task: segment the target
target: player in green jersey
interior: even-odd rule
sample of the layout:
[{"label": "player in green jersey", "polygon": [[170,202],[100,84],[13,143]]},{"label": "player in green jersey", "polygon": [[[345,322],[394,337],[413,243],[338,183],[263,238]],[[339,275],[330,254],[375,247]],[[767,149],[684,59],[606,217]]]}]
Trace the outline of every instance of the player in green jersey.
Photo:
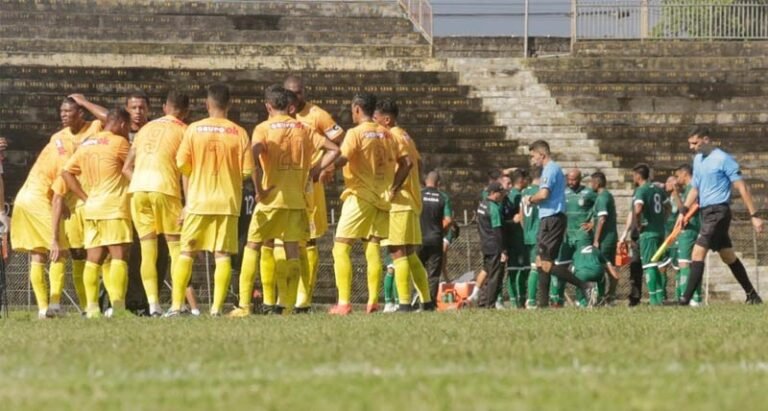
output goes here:
[{"label": "player in green jersey", "polygon": [[574,253],[572,269],[576,277],[585,282],[597,284],[597,293],[592,293],[588,296],[583,293],[579,288],[576,292],[577,304],[581,307],[593,306],[604,298],[603,291],[605,288],[605,273],[607,272],[611,278],[618,279],[618,274],[612,264],[608,262],[598,248],[588,244]]},{"label": "player in green jersey", "polygon": [[[591,224],[587,228],[593,232],[593,239],[592,246],[599,251],[608,263],[614,264],[616,259],[616,251],[618,242],[617,221],[616,207],[614,197],[606,188],[607,182],[605,174],[601,172],[596,172],[591,175],[590,185],[593,191],[597,193],[592,213],[593,218]],[[598,289],[599,294],[605,295],[607,304],[614,301],[616,290],[618,283],[618,277],[608,275],[608,288],[607,293],[600,289]],[[598,283],[598,287],[601,287],[601,283]],[[606,285],[603,281],[602,286]]]},{"label": "player in green jersey", "polygon": [[511,184],[507,196],[507,209],[505,213],[504,233],[508,247],[507,276],[507,284],[511,307],[524,308],[526,299],[525,292],[530,262],[524,246],[524,235],[520,215],[522,192],[527,183],[527,172],[521,169],[517,169],[511,173]]},{"label": "player in green jersey", "polygon": [[[676,242],[678,253],[678,262],[679,268],[676,292],[677,299],[679,300],[686,288],[690,272],[690,266],[693,248],[697,238],[701,224],[698,212],[689,221],[679,235]],[[684,164],[677,168],[675,172],[677,180],[678,190],[682,194],[677,197],[679,207],[688,195],[692,187],[691,183],[693,174],[692,168],[689,164]],[[693,298],[689,304],[696,307],[702,303],[701,285],[694,292]]]},{"label": "player in green jersey", "polygon": [[[530,266],[530,270],[527,281],[527,292],[526,309],[535,309],[537,305],[536,297],[539,274],[536,264],[537,250],[537,238],[540,222],[537,205],[533,204],[529,204],[520,206],[520,220],[522,224],[525,253],[529,256]],[[539,183],[541,172],[541,168],[532,168],[525,182],[526,186],[522,191],[522,196],[532,196],[539,191]]]},{"label": "player in green jersey", "polygon": [[[675,176],[672,175],[668,177],[664,186],[664,191],[666,195],[665,200],[665,205],[669,212],[665,222],[665,227],[664,240],[671,232],[675,226],[678,214],[678,202],[674,201],[674,197],[679,197],[677,180]],[[668,277],[670,270],[675,270],[679,275],[678,262],[678,251],[677,244],[673,243],[668,248],[663,260],[659,263],[659,267],[661,283],[662,297],[665,302],[667,299],[667,291]]]},{"label": "player in green jersey", "polygon": [[[590,221],[596,197],[595,192],[590,188],[582,185],[582,175],[579,169],[570,169],[566,176],[566,207],[567,225],[566,238],[561,247],[555,266],[555,270],[568,270],[573,261],[574,253],[585,246],[592,245],[592,233],[584,229],[583,225]],[[564,305],[565,282],[554,276],[552,280],[550,291],[550,298],[552,306],[560,306]]]},{"label": "player in green jersey", "polygon": [[663,301],[663,293],[661,289],[661,279],[658,264],[651,261],[653,256],[663,241],[666,212],[664,203],[665,195],[664,191],[650,181],[650,167],[645,164],[638,164],[633,169],[633,181],[637,185],[633,197],[633,224],[639,231],[639,241],[640,257],[648,287],[651,305],[661,305]]}]

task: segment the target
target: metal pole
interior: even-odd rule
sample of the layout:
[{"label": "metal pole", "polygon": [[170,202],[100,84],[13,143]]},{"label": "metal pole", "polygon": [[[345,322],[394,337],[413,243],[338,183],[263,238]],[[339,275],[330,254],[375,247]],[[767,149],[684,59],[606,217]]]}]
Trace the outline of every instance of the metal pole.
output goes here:
[{"label": "metal pole", "polygon": [[641,39],[645,39],[648,37],[649,27],[649,9],[648,0],[642,0],[641,5],[641,18],[640,25],[641,23],[640,32]]},{"label": "metal pole", "polygon": [[208,302],[209,308],[212,304],[212,293],[211,289],[212,287],[210,271],[210,253],[206,252],[205,253],[205,268],[207,284],[207,290]]},{"label": "metal pole", "polygon": [[755,289],[759,295],[760,289],[760,282],[759,263],[758,254],[757,233],[755,230],[752,230],[753,236],[753,249],[755,264]]},{"label": "metal pole", "polygon": [[706,258],[706,269],[704,293],[705,295],[704,303],[705,305],[709,305],[710,283],[710,268],[711,266],[710,261],[710,257],[711,253],[707,253]]},{"label": "metal pole", "polygon": [[529,0],[525,0],[524,11],[524,58],[528,58],[529,54],[528,52],[529,46],[529,28],[528,30],[529,22]]},{"label": "metal pole", "polygon": [[578,0],[572,0],[571,3],[571,54],[573,54],[577,35],[577,4]]}]

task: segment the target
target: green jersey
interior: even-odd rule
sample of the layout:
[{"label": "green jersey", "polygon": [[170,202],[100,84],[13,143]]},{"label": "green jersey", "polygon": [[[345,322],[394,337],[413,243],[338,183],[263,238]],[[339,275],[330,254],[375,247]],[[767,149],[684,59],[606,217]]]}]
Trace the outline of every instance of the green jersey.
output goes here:
[{"label": "green jersey", "polygon": [[580,249],[574,254],[573,261],[574,274],[580,279],[584,281],[596,281],[602,277],[604,272],[604,267],[607,263],[600,250],[589,245]]},{"label": "green jersey", "polygon": [[668,204],[670,210],[671,210],[665,222],[665,236],[669,235],[673,230],[677,220],[678,216],[678,208],[677,203],[671,195],[668,194],[664,204]]},{"label": "green jersey", "polygon": [[[537,244],[537,239],[539,228],[539,223],[540,221],[538,213],[538,205],[530,204],[527,206],[523,205],[522,209],[523,213],[523,218],[522,223],[524,235],[524,245],[533,245]],[[534,184],[524,188],[521,194],[523,197],[535,195],[539,190],[539,186]]]},{"label": "green jersey", "polygon": [[593,232],[596,232],[599,219],[604,216],[606,219],[601,232],[601,237],[597,240],[602,244],[614,244],[618,242],[617,223],[617,217],[614,197],[606,188],[602,191],[597,193],[595,202],[592,214],[593,214],[594,224]]},{"label": "green jersey", "polygon": [[589,221],[596,197],[595,192],[589,188],[580,185],[577,189],[566,188],[566,195],[567,234],[569,242],[573,243],[586,241],[591,243],[591,233],[583,230],[581,225]]},{"label": "green jersey", "polygon": [[[690,219],[684,230],[685,231],[693,231],[697,233],[699,232],[701,226],[700,215],[700,210]],[[688,184],[685,188],[681,199],[686,199],[688,195],[692,188],[692,184]]]},{"label": "green jersey", "polygon": [[514,223],[514,218],[518,213],[520,209],[522,196],[522,192],[515,188],[511,188],[508,194],[504,206],[504,217],[505,221],[504,226],[504,231],[505,235],[509,240],[509,244],[523,244],[523,229],[520,223]]},{"label": "green jersey", "polygon": [[666,195],[663,190],[650,182],[646,183],[636,188],[633,197],[633,207],[638,204],[642,205],[642,209],[640,225],[642,227],[641,234],[649,235],[651,234],[663,237],[665,233],[665,223],[666,219],[664,209],[664,204]]}]

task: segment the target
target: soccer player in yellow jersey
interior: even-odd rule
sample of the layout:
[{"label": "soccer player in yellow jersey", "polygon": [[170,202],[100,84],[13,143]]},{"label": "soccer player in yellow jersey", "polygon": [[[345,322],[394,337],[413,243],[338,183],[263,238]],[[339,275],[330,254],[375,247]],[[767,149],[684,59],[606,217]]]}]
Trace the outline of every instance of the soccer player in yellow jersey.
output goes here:
[{"label": "soccer player in yellow jersey", "polygon": [[341,196],[343,203],[333,248],[334,268],[338,293],[338,303],[330,310],[330,314],[345,315],[351,312],[351,297],[352,265],[350,255],[352,244],[358,238],[367,243],[365,253],[367,263],[368,285],[368,313],[377,308],[382,268],[379,240],[388,237],[391,194],[399,191],[413,164],[404,146],[398,144],[387,130],[372,120],[376,105],[376,96],[365,93],[353,97],[351,108],[353,120],[357,126],[348,131],[341,146],[341,155],[336,162],[336,166],[343,166],[345,189]]},{"label": "soccer player in yellow jersey", "polygon": [[206,105],[210,117],[189,125],[183,137],[176,159],[179,170],[188,178],[186,204],[182,212],[183,223],[181,233],[181,254],[172,269],[173,290],[172,295],[172,305],[166,316],[175,316],[179,314],[192,272],[192,265],[195,255],[201,251],[213,252],[216,258],[214,278],[214,299],[210,311],[213,316],[220,316],[231,277],[231,264],[230,255],[237,252],[237,223],[241,205],[243,180],[250,177],[253,171],[253,158],[249,139],[245,130],[227,118],[230,101],[230,90],[225,84],[213,84],[208,89]]},{"label": "soccer player in yellow jersey", "polygon": [[[58,132],[45,147],[39,155],[15,200],[11,240],[14,250],[31,253],[30,279],[38,307],[38,318],[53,317],[58,311],[58,307],[53,307],[49,312],[49,299],[47,282],[44,277],[44,266],[50,254],[50,263],[49,272],[51,284],[51,300],[59,304],[63,282],[68,244],[64,231],[64,217],[67,209],[64,203],[64,195],[67,191],[66,184],[60,176],[60,170],[71,154],[71,147],[65,137]],[[58,286],[58,294],[53,294]],[[57,280],[61,285],[56,285]]]},{"label": "soccer player in yellow jersey", "polygon": [[141,254],[141,278],[149,305],[149,316],[162,316],[159,301],[157,259],[158,247],[157,240],[159,235],[165,236],[173,266],[180,253],[180,226],[178,222],[182,210],[181,195],[181,176],[176,164],[176,155],[187,125],[182,121],[186,116],[189,106],[189,96],[171,91],[168,95],[163,108],[165,116],[148,123],[137,133],[122,172],[130,179],[129,193],[131,194],[131,211],[132,219],[140,240]]},{"label": "soccer player in yellow jersey", "polygon": [[385,98],[377,103],[374,118],[379,124],[387,128],[397,143],[405,147],[412,166],[400,190],[392,194],[391,206],[389,216],[389,237],[383,242],[389,249],[393,262],[395,273],[395,280],[399,302],[399,311],[410,311],[410,283],[412,278],[421,301],[423,310],[435,310],[435,305],[431,298],[427,273],[416,252],[422,241],[420,218],[422,206],[421,195],[420,164],[421,158],[414,142],[405,130],[398,125],[397,120],[399,113],[399,109],[395,101]]},{"label": "soccer player in yellow jersey", "polygon": [[[255,185],[257,203],[248,232],[248,239],[243,257],[240,281],[240,306],[230,314],[235,317],[249,316],[253,284],[261,244],[278,239],[282,241],[286,256],[286,260],[278,260],[276,280],[277,290],[284,305],[290,308],[295,304],[297,287],[301,272],[299,256],[299,242],[309,239],[309,225],[305,192],[309,178],[318,179],[321,171],[331,165],[339,155],[338,147],[314,129],[288,115],[290,105],[296,100],[295,94],[275,84],[266,90],[265,101],[269,116],[268,120],[259,124],[254,131],[252,141],[253,153],[258,176]],[[321,161],[313,166],[312,159],[315,152],[321,152]],[[274,292],[274,287],[264,285],[265,305],[267,300],[266,294]],[[279,307],[276,312],[283,312]]]},{"label": "soccer player in yellow jersey", "polygon": [[[319,179],[308,185],[308,191],[307,195],[310,230],[310,238],[307,244],[306,251],[309,271],[303,275],[299,284],[298,297],[295,312],[308,312],[310,308],[319,265],[319,254],[317,248],[316,241],[326,233],[328,227],[326,201],[324,183],[333,176],[333,167],[324,170]],[[300,121],[309,125],[337,145],[340,145],[344,137],[344,129],[339,126],[328,112],[316,105],[306,101],[303,81],[300,77],[290,76],[284,81],[284,87],[296,95],[295,118]],[[322,153],[318,151],[313,156],[313,165],[317,165],[321,161]]]},{"label": "soccer player in yellow jersey", "polygon": [[[102,131],[103,125],[102,120],[85,121],[85,110],[89,111],[98,118],[104,118],[107,110],[100,106],[90,103],[82,94],[73,94],[64,99],[60,107],[60,117],[63,129],[52,136],[51,141],[55,139],[60,140],[67,148],[69,155],[73,154],[85,138]],[[64,224],[66,237],[70,247],[70,254],[72,261],[72,278],[81,311],[86,309],[85,287],[83,281],[83,273],[86,261],[83,235],[84,227],[82,201],[71,193],[65,199],[70,213]],[[58,310],[60,298],[64,288],[63,273],[61,278],[51,278],[51,292],[50,307],[52,311]],[[58,275],[57,271],[54,275]]]},{"label": "soccer player in yellow jersey", "polygon": [[[125,295],[127,284],[127,262],[129,246],[132,239],[132,232],[127,189],[129,184],[121,172],[130,147],[127,137],[130,124],[129,114],[123,108],[108,113],[103,131],[87,137],[64,166],[62,176],[73,193],[84,202],[84,240],[87,256],[87,260],[84,272],[87,306],[86,314],[91,318],[101,316],[98,305],[99,271],[108,251],[112,258],[110,273],[112,280],[107,290],[110,295],[114,313],[121,313],[125,307]],[[80,176],[83,186],[75,176]],[[82,186],[88,187],[86,192]]]}]

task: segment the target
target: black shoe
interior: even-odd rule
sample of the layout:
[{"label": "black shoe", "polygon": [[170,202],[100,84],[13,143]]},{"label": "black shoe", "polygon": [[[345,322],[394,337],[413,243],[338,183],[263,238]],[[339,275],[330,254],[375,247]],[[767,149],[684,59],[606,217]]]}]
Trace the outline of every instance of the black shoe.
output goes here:
[{"label": "black shoe", "polygon": [[283,315],[284,311],[285,311],[285,307],[279,306],[274,306],[274,308],[271,314],[278,315]]},{"label": "black shoe", "polygon": [[686,307],[690,306],[690,300],[688,300],[683,297],[682,297],[678,299],[677,304],[677,305],[682,307]]},{"label": "black shoe", "polygon": [[399,313],[408,313],[413,311],[413,307],[409,304],[399,304],[397,311]]},{"label": "black shoe", "polygon": [[759,305],[763,303],[762,299],[761,298],[757,293],[757,292],[753,290],[752,292],[748,294],[745,303],[749,305]]},{"label": "black shoe", "polygon": [[636,298],[631,298],[630,297],[628,306],[630,307],[634,307],[640,304],[641,300]]},{"label": "black shoe", "polygon": [[434,301],[432,301],[425,303],[421,304],[421,311],[435,311],[436,309],[436,305]]},{"label": "black shoe", "polygon": [[293,311],[293,313],[298,314],[309,314],[311,311],[311,307],[295,307]]},{"label": "black shoe", "polygon": [[261,308],[261,314],[264,315],[269,315],[274,313],[275,307],[276,306],[270,305],[262,305]]}]

